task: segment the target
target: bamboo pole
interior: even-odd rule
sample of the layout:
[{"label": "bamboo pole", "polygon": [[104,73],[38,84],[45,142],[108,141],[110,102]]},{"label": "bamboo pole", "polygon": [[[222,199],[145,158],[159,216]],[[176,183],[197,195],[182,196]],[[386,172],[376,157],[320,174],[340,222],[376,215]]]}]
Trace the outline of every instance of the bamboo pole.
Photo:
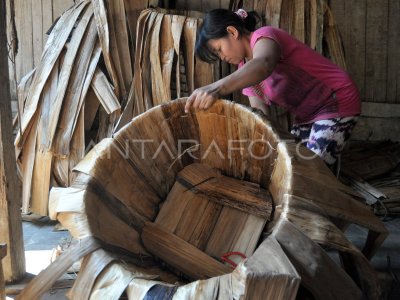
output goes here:
[{"label": "bamboo pole", "polygon": [[6,243],[8,246],[8,253],[3,262],[5,281],[12,281],[20,279],[25,273],[25,261],[23,241],[21,217],[20,213],[21,207],[21,185],[17,176],[15,154],[12,139],[11,100],[10,89],[10,85],[8,73],[8,60],[6,25],[6,5],[3,0],[0,5],[0,70],[3,70],[0,74],[0,179],[0,243]]}]

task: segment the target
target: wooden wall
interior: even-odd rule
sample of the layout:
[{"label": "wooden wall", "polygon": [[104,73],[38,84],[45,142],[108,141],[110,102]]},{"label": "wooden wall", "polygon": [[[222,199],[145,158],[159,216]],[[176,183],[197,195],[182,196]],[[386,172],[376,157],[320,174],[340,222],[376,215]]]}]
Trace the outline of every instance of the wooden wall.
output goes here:
[{"label": "wooden wall", "polygon": [[379,103],[396,103],[400,104],[400,52],[399,48],[400,44],[400,0],[330,0],[330,4],[341,32],[349,71],[357,83],[360,89],[363,101]]},{"label": "wooden wall", "polygon": [[[15,88],[16,82],[19,82],[22,77],[33,69],[39,61],[46,43],[47,37],[46,33],[53,23],[63,12],[74,4],[75,0],[7,0],[7,25],[9,45],[11,44],[9,56],[9,65],[11,81],[11,91],[13,100],[15,100]],[[14,21],[12,17],[13,13],[15,16]]]}]

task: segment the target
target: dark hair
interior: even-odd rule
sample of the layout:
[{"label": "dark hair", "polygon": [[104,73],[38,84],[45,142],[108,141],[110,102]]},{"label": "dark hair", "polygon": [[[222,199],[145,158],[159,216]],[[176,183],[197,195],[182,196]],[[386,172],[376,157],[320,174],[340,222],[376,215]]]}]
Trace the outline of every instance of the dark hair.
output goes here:
[{"label": "dark hair", "polygon": [[223,38],[228,34],[227,29],[228,26],[232,26],[236,28],[241,36],[246,31],[250,32],[254,31],[260,18],[255,11],[247,12],[248,16],[243,19],[234,12],[226,9],[214,9],[207,13],[197,35],[196,46],[195,52],[200,59],[207,62],[212,62],[217,60],[218,56],[209,49],[207,44],[209,40],[214,39]]}]

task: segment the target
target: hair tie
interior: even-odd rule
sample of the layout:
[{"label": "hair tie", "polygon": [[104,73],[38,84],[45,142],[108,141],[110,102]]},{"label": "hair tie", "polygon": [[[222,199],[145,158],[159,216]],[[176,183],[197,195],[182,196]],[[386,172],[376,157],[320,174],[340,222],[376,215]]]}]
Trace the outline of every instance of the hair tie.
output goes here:
[{"label": "hair tie", "polygon": [[235,12],[242,20],[243,18],[243,20],[247,18],[248,14],[244,9],[239,9]]}]

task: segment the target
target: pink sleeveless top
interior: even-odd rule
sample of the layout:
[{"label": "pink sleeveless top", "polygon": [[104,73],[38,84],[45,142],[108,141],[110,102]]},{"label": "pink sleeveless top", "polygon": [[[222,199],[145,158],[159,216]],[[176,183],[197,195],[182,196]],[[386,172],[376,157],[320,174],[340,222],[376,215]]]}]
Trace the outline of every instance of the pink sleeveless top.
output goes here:
[{"label": "pink sleeveless top", "polygon": [[[361,110],[360,96],[356,85],[346,72],[334,64],[330,60],[319,54],[281,29],[265,26],[254,31],[251,36],[250,46],[253,49],[256,42],[261,38],[269,38],[273,40],[281,47],[281,57],[272,74],[257,85],[243,89],[243,94],[249,96],[257,96],[264,100],[266,104],[274,103],[285,108],[295,115],[295,124],[304,124],[330,118],[351,116],[360,114]],[[243,66],[243,61],[239,66]]]}]

